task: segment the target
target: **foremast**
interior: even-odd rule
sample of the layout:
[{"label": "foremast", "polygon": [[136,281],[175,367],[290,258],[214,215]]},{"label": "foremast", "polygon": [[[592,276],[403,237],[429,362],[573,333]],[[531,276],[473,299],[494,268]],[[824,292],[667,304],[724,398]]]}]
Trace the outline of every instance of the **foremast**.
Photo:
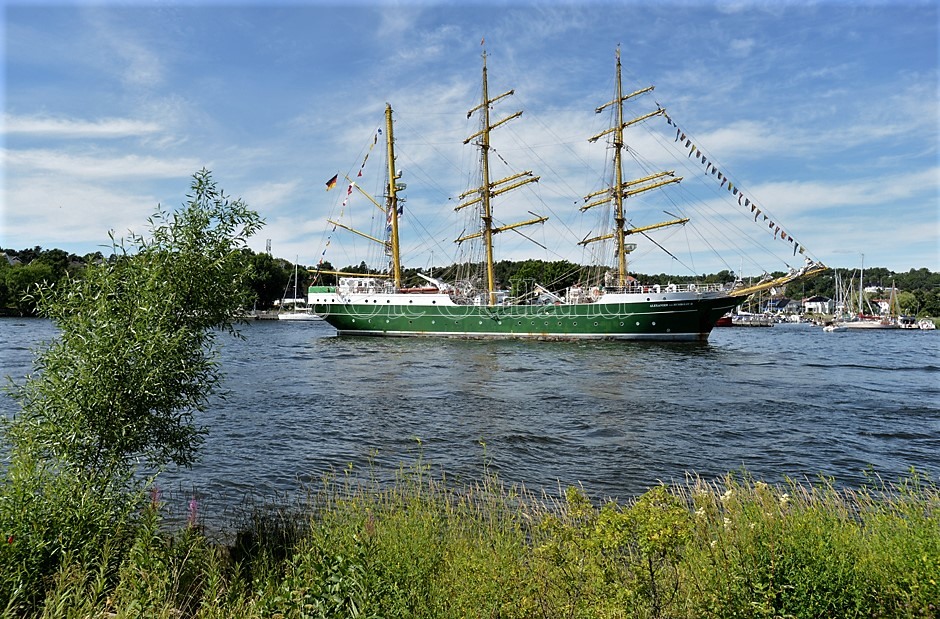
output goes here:
[{"label": "foremast", "polygon": [[388,246],[391,256],[392,275],[396,291],[401,288],[401,268],[399,238],[399,209],[397,193],[398,187],[397,182],[401,175],[396,169],[395,161],[392,110],[390,104],[386,103],[385,119],[386,123],[386,132],[388,179],[386,206],[386,215],[391,227],[389,237]]},{"label": "foremast", "polygon": [[478,138],[476,144],[481,150],[481,185],[465,192],[459,196],[460,201],[476,194],[475,197],[459,204],[454,211],[476,204],[481,204],[481,231],[457,238],[455,242],[459,243],[482,236],[485,248],[488,296],[490,305],[496,305],[496,288],[493,252],[493,238],[495,234],[505,231],[546,221],[548,217],[537,217],[533,219],[503,226],[494,226],[493,219],[492,198],[526,184],[539,181],[539,177],[533,175],[532,171],[527,171],[491,182],[489,160],[491,131],[503,124],[522,115],[523,111],[518,111],[496,122],[490,122],[490,105],[515,93],[511,90],[489,99],[486,60],[487,56],[484,50],[482,76],[482,103],[467,112],[468,119],[476,112],[481,112],[482,129],[464,140],[465,145]]},{"label": "foremast", "polygon": [[579,209],[583,212],[595,206],[606,205],[612,201],[614,213],[614,228],[612,232],[582,240],[579,244],[586,245],[595,242],[614,239],[618,273],[617,283],[622,289],[627,284],[627,256],[635,246],[626,242],[626,236],[664,227],[688,222],[688,218],[682,218],[638,228],[628,228],[624,205],[624,199],[650,190],[681,181],[683,177],[676,177],[674,171],[665,171],[634,180],[624,181],[623,170],[623,152],[625,148],[623,129],[652,117],[666,113],[664,109],[659,107],[654,111],[625,122],[623,103],[632,98],[652,91],[654,87],[650,86],[623,96],[621,56],[619,46],[616,53],[616,92],[613,100],[595,109],[598,114],[610,106],[616,106],[616,118],[612,127],[590,138],[588,142],[595,142],[602,137],[612,134],[611,145],[614,149],[613,166],[613,177],[611,185],[584,197],[585,204]]},{"label": "foremast", "polygon": [[[331,219],[326,220],[331,224],[344,229],[357,235],[384,246],[386,255],[390,257],[390,272],[386,275],[372,275],[372,277],[392,278],[396,290],[401,289],[401,269],[399,235],[399,218],[400,210],[397,192],[399,188],[397,182],[401,175],[395,165],[393,123],[393,112],[390,104],[386,103],[385,118],[385,126],[388,174],[388,184],[386,188],[386,197],[384,206],[354,183],[347,177],[350,182],[350,192],[353,186],[386,215],[388,233],[386,239],[380,239],[373,236]],[[361,276],[361,273],[349,273],[337,271],[317,271],[321,273],[342,276]]]}]

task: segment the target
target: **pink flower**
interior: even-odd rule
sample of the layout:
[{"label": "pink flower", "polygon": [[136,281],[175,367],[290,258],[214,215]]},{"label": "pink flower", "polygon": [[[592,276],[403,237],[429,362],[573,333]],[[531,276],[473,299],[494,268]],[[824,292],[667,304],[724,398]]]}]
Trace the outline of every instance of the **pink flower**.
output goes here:
[{"label": "pink flower", "polygon": [[188,526],[192,527],[196,525],[197,517],[197,509],[198,505],[195,497],[190,500],[189,505]]}]

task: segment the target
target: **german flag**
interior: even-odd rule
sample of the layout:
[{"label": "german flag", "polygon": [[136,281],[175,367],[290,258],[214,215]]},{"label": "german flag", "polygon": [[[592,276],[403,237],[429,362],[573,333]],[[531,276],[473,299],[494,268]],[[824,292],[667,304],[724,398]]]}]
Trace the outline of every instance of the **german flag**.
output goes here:
[{"label": "german flag", "polygon": [[328,191],[332,189],[336,186],[338,178],[338,174],[336,175],[335,175],[330,179],[326,182],[326,190]]}]

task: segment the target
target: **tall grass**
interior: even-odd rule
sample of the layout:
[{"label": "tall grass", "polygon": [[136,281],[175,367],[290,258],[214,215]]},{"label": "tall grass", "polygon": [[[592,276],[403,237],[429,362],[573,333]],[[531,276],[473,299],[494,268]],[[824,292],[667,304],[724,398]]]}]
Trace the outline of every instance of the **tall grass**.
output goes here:
[{"label": "tall grass", "polygon": [[[195,523],[169,532],[161,528],[160,504],[142,507],[133,539],[123,544],[95,541],[101,554],[63,554],[42,598],[31,606],[8,607],[7,615],[32,614],[48,617],[496,617],[513,618],[536,617],[937,617],[940,597],[940,495],[934,482],[916,474],[893,485],[876,479],[864,489],[840,490],[827,480],[769,485],[739,473],[711,483],[691,476],[682,484],[655,487],[628,504],[597,504],[580,488],[568,488],[562,496],[538,495],[488,474],[477,484],[454,486],[419,461],[388,485],[347,472],[325,476],[300,505],[274,505],[245,514],[235,535],[225,543],[211,541]],[[19,567],[4,563],[6,583]]]}]

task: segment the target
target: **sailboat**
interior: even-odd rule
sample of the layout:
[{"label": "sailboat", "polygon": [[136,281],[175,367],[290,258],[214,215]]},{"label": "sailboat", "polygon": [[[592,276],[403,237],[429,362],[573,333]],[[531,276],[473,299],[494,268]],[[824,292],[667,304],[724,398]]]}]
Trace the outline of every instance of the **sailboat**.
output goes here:
[{"label": "sailboat", "polygon": [[[854,330],[870,330],[875,329],[879,330],[898,329],[899,327],[897,320],[888,315],[883,316],[872,313],[870,305],[865,297],[864,276],[864,258],[863,256],[859,277],[859,286],[857,306],[857,315],[846,321],[840,324],[847,329]],[[897,304],[897,300],[892,285],[892,312]],[[863,312],[866,307],[870,310],[868,313]]]},{"label": "sailboat", "polygon": [[[594,281],[576,282],[559,291],[535,282],[530,294],[513,297],[499,286],[495,275],[494,236],[543,223],[548,218],[535,214],[528,220],[498,226],[494,213],[496,197],[538,180],[530,170],[499,179],[491,178],[492,131],[523,113],[518,112],[494,122],[490,116],[493,104],[513,94],[513,90],[490,97],[487,73],[487,53],[483,52],[482,99],[466,116],[478,115],[481,129],[463,141],[479,149],[480,184],[461,194],[455,210],[475,209],[477,228],[458,237],[456,243],[483,241],[480,279],[450,282],[419,273],[427,285],[416,288],[403,288],[399,240],[401,173],[396,169],[392,106],[386,103],[384,124],[388,166],[384,206],[373,200],[386,214],[388,238],[377,238],[331,219],[329,223],[380,244],[389,260],[388,273],[370,274],[331,271],[338,284],[311,287],[308,300],[311,308],[342,335],[455,337],[460,338],[516,338],[546,340],[615,340],[706,341],[718,319],[753,293],[816,274],[828,268],[809,260],[801,269],[748,286],[741,282],[647,285],[629,275],[627,260],[637,244],[625,242],[632,234],[648,238],[647,232],[670,226],[681,226],[690,220],[681,217],[642,227],[630,226],[625,210],[626,198],[682,181],[669,170],[633,180],[624,179],[625,128],[666,111],[662,108],[634,120],[624,119],[624,102],[652,90],[648,88],[624,96],[619,48],[616,57],[616,88],[613,100],[596,109],[612,111],[613,126],[589,139],[593,143],[605,137],[613,155],[611,181],[605,187],[584,197],[581,212],[605,206],[612,215],[605,230],[579,241],[583,247],[602,242],[614,243],[613,264]],[[349,193],[359,186],[350,182]]]},{"label": "sailboat", "polygon": [[[293,297],[288,304],[287,299],[282,299],[281,306],[281,310],[277,315],[278,320],[293,321],[319,321],[323,319],[311,311],[304,301],[299,295],[299,271],[297,263],[297,259],[295,259],[295,265],[293,280]],[[286,304],[290,306],[290,309],[285,309]]]}]

